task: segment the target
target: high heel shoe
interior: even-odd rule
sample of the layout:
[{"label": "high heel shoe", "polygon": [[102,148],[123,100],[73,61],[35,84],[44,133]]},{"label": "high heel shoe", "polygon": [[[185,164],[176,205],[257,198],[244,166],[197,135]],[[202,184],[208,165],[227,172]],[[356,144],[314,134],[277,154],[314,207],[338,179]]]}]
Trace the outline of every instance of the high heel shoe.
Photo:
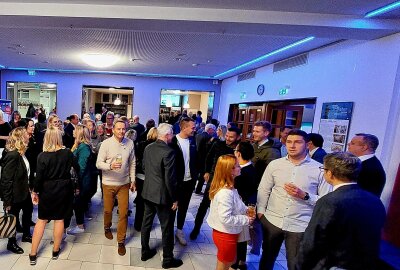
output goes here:
[{"label": "high heel shoe", "polygon": [[29,254],[30,265],[36,265],[37,259],[37,254],[33,255]]},{"label": "high heel shoe", "polygon": [[53,260],[57,260],[59,256],[59,254],[61,250],[61,249],[60,247],[58,251],[52,251],[52,258]]}]

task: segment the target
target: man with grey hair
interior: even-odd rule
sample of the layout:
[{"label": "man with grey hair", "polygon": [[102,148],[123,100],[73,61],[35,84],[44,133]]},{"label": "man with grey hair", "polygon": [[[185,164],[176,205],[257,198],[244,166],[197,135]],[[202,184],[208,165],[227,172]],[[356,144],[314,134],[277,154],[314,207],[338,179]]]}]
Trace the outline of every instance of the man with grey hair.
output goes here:
[{"label": "man with grey hair", "polygon": [[362,162],[361,171],[358,178],[358,184],[361,188],[370,192],[380,197],[384,187],[386,180],[386,175],[381,163],[375,155],[375,152],[379,144],[378,138],[372,134],[358,133],[348,144],[348,151],[358,157]]},{"label": "man with grey hair", "polygon": [[379,259],[380,233],[385,221],[385,209],[381,201],[374,195],[362,189],[357,185],[356,180],[361,169],[361,161],[351,153],[338,152],[326,155],[324,159],[324,166],[320,168],[327,182],[333,185],[333,191],[317,201],[314,211],[304,236],[297,259],[296,269],[303,269],[379,269],[377,264]]},{"label": "man with grey hair", "polygon": [[208,144],[210,140],[214,135],[216,131],[216,129],[215,125],[211,124],[207,124],[205,127],[204,132],[196,135],[197,158],[197,161],[199,165],[198,170],[199,175],[198,179],[198,183],[196,187],[195,192],[196,194],[201,195],[202,189],[205,181],[204,180],[203,176],[205,172],[206,157],[209,149]]},{"label": "man with grey hair", "polygon": [[174,236],[174,224],[176,212],[178,206],[177,197],[177,181],[175,169],[175,152],[168,144],[172,142],[173,134],[172,126],[163,122],[157,129],[158,136],[157,141],[147,146],[145,149],[143,157],[143,169],[145,173],[145,179],[143,187],[142,196],[144,200],[144,214],[141,232],[141,243],[142,249],[141,260],[146,261],[156,255],[157,251],[149,246],[150,235],[155,215],[159,217],[162,233],[163,255],[162,268],[171,268],[178,267],[183,264],[182,260],[173,258]]}]

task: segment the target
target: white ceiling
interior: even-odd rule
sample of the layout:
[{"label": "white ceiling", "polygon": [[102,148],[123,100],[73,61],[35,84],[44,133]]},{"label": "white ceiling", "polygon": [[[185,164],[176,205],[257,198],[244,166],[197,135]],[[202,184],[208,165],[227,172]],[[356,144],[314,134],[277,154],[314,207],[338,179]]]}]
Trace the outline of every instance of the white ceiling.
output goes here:
[{"label": "white ceiling", "polygon": [[213,0],[159,1],[151,0],[131,1],[125,0],[105,1],[99,0],[73,1],[17,1],[9,2],[0,0],[0,65],[10,68],[42,69],[76,71],[97,71],[81,61],[80,55],[86,53],[108,53],[117,55],[122,59],[115,66],[101,70],[119,73],[138,74],[144,73],[212,77],[265,54],[310,36],[315,36],[314,40],[218,78],[221,79],[265,65],[335,42],[346,39],[369,40],[400,32],[400,11],[396,10],[376,19],[363,19],[365,13],[388,4],[393,1],[305,0],[301,1],[289,0],[284,1],[278,0]]}]

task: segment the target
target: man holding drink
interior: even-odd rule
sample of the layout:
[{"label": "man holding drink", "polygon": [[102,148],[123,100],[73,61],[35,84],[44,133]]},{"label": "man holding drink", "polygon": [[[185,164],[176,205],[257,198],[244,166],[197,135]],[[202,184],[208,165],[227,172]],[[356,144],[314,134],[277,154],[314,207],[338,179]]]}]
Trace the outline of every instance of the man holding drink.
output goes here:
[{"label": "man holding drink", "polygon": [[113,235],[110,228],[112,223],[112,214],[115,198],[118,198],[118,208],[119,216],[117,228],[118,254],[122,256],[126,254],[125,242],[128,220],[129,190],[135,191],[135,166],[136,166],[133,141],[123,137],[126,130],[124,121],[118,120],[113,124],[113,136],[102,142],[99,152],[96,164],[97,168],[102,170],[103,176],[102,182],[103,189],[104,211],[104,223],[105,237],[108,239],[113,239]]},{"label": "man holding drink", "polygon": [[310,158],[307,151],[308,134],[303,131],[294,129],[289,132],[286,143],[288,154],[287,156],[270,162],[263,175],[258,189],[257,202],[257,215],[261,222],[263,229],[263,251],[259,266],[260,270],[272,270],[283,241],[285,241],[288,270],[295,270],[295,258],[298,252],[300,242],[311,217],[315,205],[318,199],[332,190],[332,186],[325,181],[320,171],[319,167],[321,164]]}]

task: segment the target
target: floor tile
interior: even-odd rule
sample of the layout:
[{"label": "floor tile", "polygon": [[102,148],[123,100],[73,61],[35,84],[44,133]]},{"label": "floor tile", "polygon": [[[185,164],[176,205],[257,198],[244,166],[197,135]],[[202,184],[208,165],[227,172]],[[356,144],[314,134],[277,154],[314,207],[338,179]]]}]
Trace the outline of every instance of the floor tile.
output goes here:
[{"label": "floor tile", "polygon": [[72,248],[70,253],[68,257],[69,260],[75,260],[91,262],[99,262],[100,255],[102,247],[101,245],[87,244],[75,243]]},{"label": "floor tile", "polygon": [[128,266],[118,265],[114,265],[114,269],[112,270],[148,270],[149,268],[134,266]]},{"label": "floor tile", "polygon": [[[4,270],[10,270],[21,256],[13,253],[11,253],[7,250],[5,249],[6,245],[4,245],[4,249],[3,247],[0,251],[0,261],[1,269]],[[6,238],[1,240],[7,242]],[[29,251],[28,251],[24,254],[27,255],[28,255]]]},{"label": "floor tile", "polygon": [[99,234],[97,233],[91,233],[88,244],[104,245],[111,246],[117,246],[117,243],[116,236],[111,240],[106,238],[104,235],[104,233]]},{"label": "floor tile", "polygon": [[102,263],[107,263],[123,265],[130,265],[130,249],[129,247],[125,248],[127,249],[125,256],[121,256],[118,254],[118,250],[117,246],[102,246],[102,250],[101,250],[99,262]]},{"label": "floor tile", "polygon": [[152,258],[146,261],[142,261],[141,258],[141,249],[137,248],[131,248],[130,259],[131,257],[131,265],[134,266],[138,266],[148,268],[161,268],[161,257],[160,252],[156,252],[158,253]]},{"label": "floor tile", "polygon": [[114,270],[114,266],[111,264],[96,263],[90,262],[83,262],[81,267],[80,270]]},{"label": "floor tile", "polygon": [[215,245],[214,244],[198,243],[198,245],[200,249],[202,254],[216,255],[217,253],[217,249]]},{"label": "floor tile", "polygon": [[[13,270],[32,270],[32,266],[30,264],[29,257],[27,256],[20,256],[20,257],[14,265],[12,269]],[[51,259],[49,258],[45,258],[41,257],[40,259],[38,256],[37,260],[37,264],[34,267],[35,270],[45,270],[48,266],[50,262]]]},{"label": "floor tile", "polygon": [[72,270],[80,270],[82,263],[81,261],[63,260],[59,259],[57,260],[50,260],[50,262],[46,270],[59,270],[63,269]]},{"label": "floor tile", "polygon": [[195,270],[206,270],[215,269],[216,267],[216,260],[217,260],[216,256],[212,255],[196,254],[189,254],[191,260]]}]

